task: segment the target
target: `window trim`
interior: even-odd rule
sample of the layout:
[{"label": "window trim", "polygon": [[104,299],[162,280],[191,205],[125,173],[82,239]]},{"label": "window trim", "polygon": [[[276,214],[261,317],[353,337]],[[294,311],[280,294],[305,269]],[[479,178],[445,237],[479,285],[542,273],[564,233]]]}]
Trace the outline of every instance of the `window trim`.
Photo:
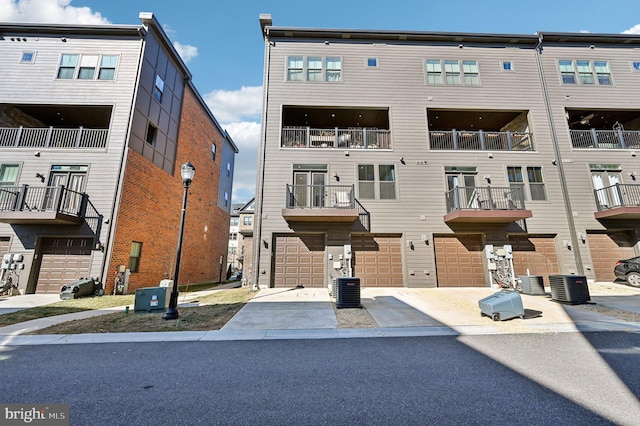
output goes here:
[{"label": "window trim", "polygon": [[153,98],[158,102],[162,103],[163,92],[164,94],[165,83],[164,79],[158,74],[156,74],[154,81],[153,93],[152,94]]},{"label": "window trim", "polygon": [[[365,68],[370,69],[379,69],[379,61],[378,57],[368,57],[366,58],[365,59]],[[371,60],[375,61],[375,65],[371,65],[370,62]]]},{"label": "window trim", "polygon": [[631,61],[630,63],[632,72],[639,72],[640,74],[640,61]]},{"label": "window trim", "polygon": [[[560,81],[561,85],[566,85],[571,86],[575,85],[586,86],[614,86],[614,83],[610,66],[610,61],[606,60],[590,59],[557,59],[556,63],[558,71],[560,75]],[[604,65],[606,72],[598,72],[596,64]],[[570,72],[568,68],[563,71],[562,66],[566,67],[570,66]],[[588,73],[585,69],[584,62],[588,68]],[[609,83],[601,83],[606,80]],[[561,62],[566,63],[561,66]]]},{"label": "window trim", "polygon": [[[302,55],[289,55],[285,57],[284,78],[285,82],[333,83],[338,83],[343,81],[344,73],[344,65],[343,56]],[[321,68],[309,68],[309,59],[316,59],[321,58]],[[309,79],[309,70],[316,71],[321,71],[321,78],[313,80]],[[329,61],[338,59],[339,68],[329,68]],[[329,78],[329,73],[337,73],[338,78],[334,80]],[[291,78],[292,75],[300,76],[300,78]],[[295,67],[291,66],[293,60]],[[299,61],[301,68],[297,67]]]},{"label": "window trim", "polygon": [[[502,60],[501,63],[501,71],[510,73],[515,71],[514,64],[512,60]],[[505,66],[508,62],[510,68],[506,69]]]},{"label": "window trim", "polygon": [[[34,64],[36,59],[36,56],[37,52],[35,51],[22,51],[20,61],[21,64]],[[24,58],[26,54],[30,54],[31,56],[31,60],[25,60]]]},{"label": "window trim", "polygon": [[[431,86],[437,85],[469,87],[477,87],[482,86],[479,62],[477,59],[449,59],[423,58],[423,67],[425,84]],[[430,83],[429,74],[433,76],[440,74],[439,82]],[[470,84],[466,82],[469,76],[474,76],[478,84]],[[476,72],[465,72],[465,67],[472,64],[475,68]],[[436,62],[439,62],[438,71],[429,70],[429,65],[435,65]],[[447,66],[455,65],[455,70],[448,71]],[[455,80],[455,82],[447,82],[450,78]]]},{"label": "window trim", "polygon": [[[544,172],[542,166],[520,165],[507,165],[506,167],[507,183],[510,187],[516,185],[520,185],[523,189],[524,200],[528,202],[548,202],[548,194],[546,188],[546,183],[544,179]],[[519,169],[522,180],[521,182],[512,182],[510,179],[509,168],[515,168]],[[532,181],[529,178],[529,173],[530,169],[539,169],[542,182]],[[542,188],[542,192],[544,193],[544,199],[533,199],[533,195],[532,186]]]},{"label": "window trim", "polygon": [[[1,163],[0,164],[0,171],[5,170],[9,167],[13,167],[12,166],[17,168],[15,181],[11,182],[7,181],[3,183],[4,182],[0,181],[0,186],[16,186],[17,183],[19,179],[21,170],[21,163],[5,162]],[[2,173],[0,173],[0,176],[2,176]]]},{"label": "window trim", "polygon": [[[116,80],[117,72],[121,55],[117,54],[74,53],[61,53],[59,58],[55,80],[72,80],[95,81],[112,81]],[[97,57],[97,60],[94,66],[94,72],[92,78],[80,78],[81,70],[84,68],[92,68],[90,67],[82,66],[82,61],[84,57]],[[108,67],[102,66],[102,60],[107,57],[113,57],[117,59],[114,67]],[[65,56],[76,56],[76,61],[73,67],[67,65],[63,65],[62,61]],[[107,69],[113,69],[113,78],[109,79],[101,78],[102,71]],[[69,77],[60,77],[61,73],[60,72],[62,68],[69,70],[73,68],[73,74]],[[34,52],[34,58],[33,62],[35,62],[35,56],[36,52]]]},{"label": "window trim", "polygon": [[[357,188],[358,198],[361,199],[389,202],[398,202],[398,183],[397,168],[395,163],[357,163],[356,166]],[[381,193],[382,183],[393,182],[393,186],[394,198],[381,198]],[[373,182],[373,198],[366,198],[362,196],[361,191],[360,184],[366,182]],[[360,166],[373,166],[373,180],[360,180]],[[380,180],[380,167],[383,166],[391,167],[393,172],[393,180]]]},{"label": "window trim", "polygon": [[[131,246],[128,266],[131,273],[138,273],[140,269],[141,254],[142,250],[143,242],[137,241],[132,241]],[[134,256],[134,247],[138,247],[137,256]],[[134,262],[133,267],[132,266],[132,261]]]}]

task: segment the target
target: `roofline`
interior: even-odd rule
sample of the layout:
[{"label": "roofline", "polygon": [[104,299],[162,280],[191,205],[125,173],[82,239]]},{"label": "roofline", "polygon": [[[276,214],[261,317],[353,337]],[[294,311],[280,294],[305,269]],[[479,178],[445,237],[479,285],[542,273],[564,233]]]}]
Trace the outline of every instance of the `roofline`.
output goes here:
[{"label": "roofline", "polygon": [[180,69],[187,79],[191,81],[192,75],[184,62],[173,45],[170,39],[155,16],[152,12],[139,12],[139,20],[146,26],[152,28],[160,34],[160,40],[164,46],[171,54],[178,64]]},{"label": "roofline", "polygon": [[577,33],[569,32],[546,32],[540,31],[533,34],[468,33],[442,32],[408,31],[353,29],[311,28],[299,27],[279,27],[265,25],[263,29],[265,38],[296,38],[338,40],[364,40],[429,42],[460,43],[493,43],[523,45],[537,45],[541,34],[545,42],[558,43],[595,43],[618,44],[640,44],[640,35],[632,34]]},{"label": "roofline", "polygon": [[113,24],[99,25],[53,24],[0,22],[0,36],[12,33],[45,34],[51,34],[64,36],[79,35],[125,36],[138,37],[142,37],[146,34],[144,27],[139,25],[113,25]]}]

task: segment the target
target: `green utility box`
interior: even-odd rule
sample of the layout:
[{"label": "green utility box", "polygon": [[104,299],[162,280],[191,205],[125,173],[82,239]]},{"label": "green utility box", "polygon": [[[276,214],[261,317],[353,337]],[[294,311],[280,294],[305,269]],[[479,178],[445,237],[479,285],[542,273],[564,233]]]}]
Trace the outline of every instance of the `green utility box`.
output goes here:
[{"label": "green utility box", "polygon": [[146,288],[142,288],[136,289],[134,307],[134,312],[154,312],[165,311],[168,303],[171,288],[165,287],[150,287]]}]

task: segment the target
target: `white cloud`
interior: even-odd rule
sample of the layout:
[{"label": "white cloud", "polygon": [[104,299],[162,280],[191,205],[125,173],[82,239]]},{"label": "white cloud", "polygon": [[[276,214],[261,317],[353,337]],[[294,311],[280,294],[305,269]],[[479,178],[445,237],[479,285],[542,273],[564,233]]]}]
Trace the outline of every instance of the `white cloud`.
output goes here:
[{"label": "white cloud", "polygon": [[640,24],[638,24],[634,26],[627,30],[623,31],[623,34],[640,34]]},{"label": "white cloud", "polygon": [[50,23],[83,24],[89,25],[102,24],[108,24],[111,23],[98,12],[94,12],[88,7],[76,7],[70,5],[71,0],[0,0],[0,22],[27,22]]},{"label": "white cloud", "polygon": [[225,123],[238,122],[244,119],[260,119],[262,104],[262,86],[246,87],[243,86],[241,89],[233,91],[221,90],[215,90],[204,96],[206,102],[218,120]]},{"label": "white cloud", "polygon": [[192,59],[198,55],[198,51],[197,47],[191,45],[185,44],[180,43],[176,41],[173,44],[176,50],[186,64]]}]

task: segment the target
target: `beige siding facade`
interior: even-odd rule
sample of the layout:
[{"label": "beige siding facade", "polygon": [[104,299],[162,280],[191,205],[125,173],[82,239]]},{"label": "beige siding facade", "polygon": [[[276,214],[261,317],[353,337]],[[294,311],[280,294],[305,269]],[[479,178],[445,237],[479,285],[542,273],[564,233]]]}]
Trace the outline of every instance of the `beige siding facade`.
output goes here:
[{"label": "beige siding facade", "polygon": [[[333,260],[329,259],[333,246],[348,245],[360,231],[358,221],[353,224],[336,223],[319,216],[317,221],[301,221],[282,216],[287,200],[287,185],[295,185],[296,170],[313,165],[326,167],[326,185],[355,185],[355,198],[370,214],[369,234],[399,234],[402,266],[397,272],[406,287],[438,287],[434,238],[468,234],[482,234],[482,244],[507,245],[511,238],[532,236],[531,244],[536,248],[535,235],[546,235],[539,253],[555,252],[560,274],[583,273],[593,280],[594,276],[585,242],[575,236],[605,227],[593,217],[596,210],[588,163],[619,163],[625,169],[638,166],[628,150],[584,151],[572,150],[564,107],[628,109],[631,100],[638,98],[640,74],[631,72],[630,49],[589,49],[589,45],[546,47],[540,54],[537,36],[398,34],[281,28],[266,26],[265,31],[265,97],[258,183],[254,264],[257,283],[263,287],[272,285],[272,235],[288,233],[325,233],[328,237],[325,249],[325,285],[330,285]],[[543,176],[545,196],[533,201],[527,187],[526,209],[532,212],[531,218],[504,223],[498,221],[451,223],[442,218],[448,213],[445,194],[448,190],[447,172],[455,168],[472,168],[476,187],[509,187],[508,167],[535,168]],[[390,149],[310,148],[289,147],[283,139],[283,128],[290,126],[288,112],[297,108],[309,112],[325,110],[338,112],[374,110],[386,112],[391,144]],[[533,140],[534,148],[526,151],[479,149],[432,149],[430,137],[440,110],[455,116],[456,111],[484,113],[518,112]],[[609,60],[614,83],[611,87],[567,87],[560,84],[557,58],[587,58]],[[425,64],[427,60],[471,61],[477,64],[479,85],[427,84]],[[360,193],[358,178],[359,165],[392,165],[395,173],[395,199],[368,199]],[[341,58],[341,81],[306,81],[306,58]],[[571,229],[562,189],[564,181],[556,164],[554,133],[560,147],[575,227]],[[304,66],[302,81],[288,81],[287,59],[291,57],[300,57]],[[469,122],[460,121],[455,125],[459,130],[478,131]],[[549,99],[547,103],[538,61],[542,63]],[[334,127],[328,118],[322,128],[344,127],[343,121]],[[368,58],[376,58],[376,67],[367,67]],[[503,70],[503,61],[511,62],[511,71]],[[349,127],[363,127],[353,121]],[[550,117],[555,127],[552,132]]]}]

